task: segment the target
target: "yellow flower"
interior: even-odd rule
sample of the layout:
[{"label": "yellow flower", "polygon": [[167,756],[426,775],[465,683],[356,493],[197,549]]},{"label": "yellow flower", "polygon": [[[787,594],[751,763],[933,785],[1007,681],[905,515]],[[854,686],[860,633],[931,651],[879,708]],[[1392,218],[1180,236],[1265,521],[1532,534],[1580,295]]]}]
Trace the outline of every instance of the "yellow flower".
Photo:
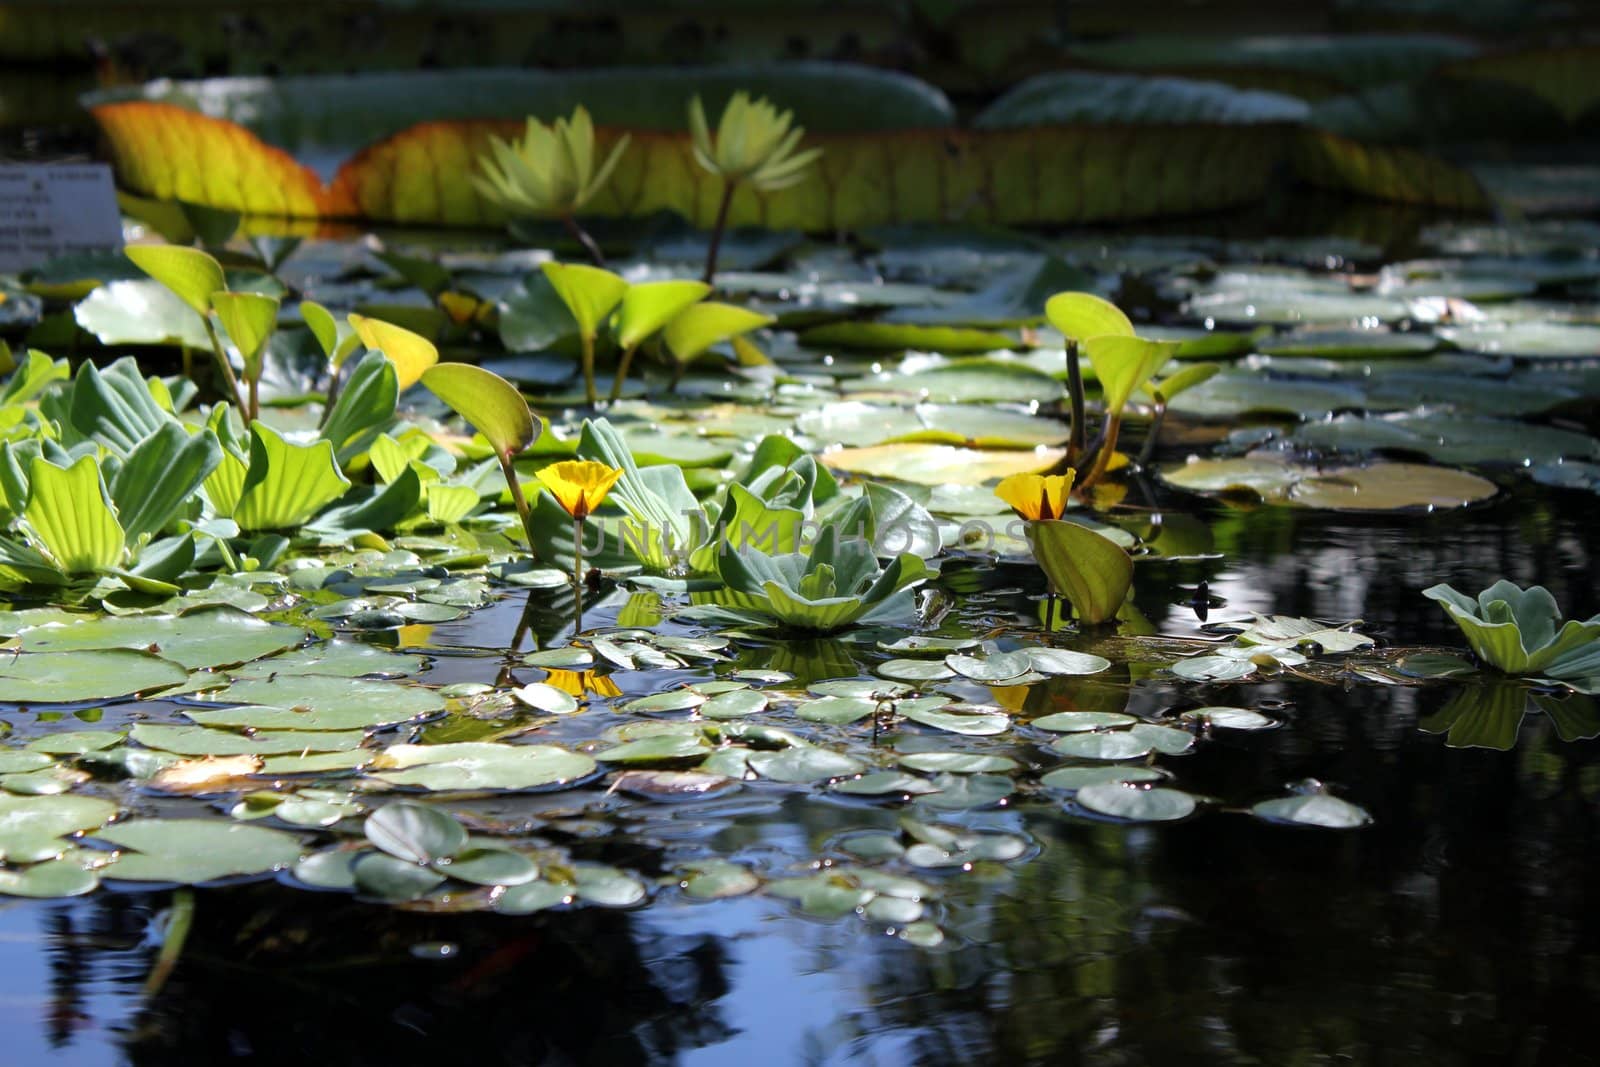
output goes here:
[{"label": "yellow flower", "polygon": [[1075,475],[1070,471],[1064,475],[1045,476],[1034,474],[1015,474],[1001,480],[995,490],[996,495],[1015,510],[1023,518],[1029,520],[1058,520],[1066,509],[1070,489]]},{"label": "yellow flower", "polygon": [[748,181],[762,193],[777,191],[803,181],[810,165],[822,154],[820,148],[797,151],[805,129],[793,124],[793,111],[780,111],[764,97],[752,100],[747,92],[734,92],[724,109],[713,137],[700,96],[692,97],[689,110],[693,152],[699,166],[731,183]]},{"label": "yellow flower", "polygon": [[600,697],[609,698],[620,696],[622,690],[607,676],[591,671],[578,671],[550,669],[544,682],[581,700],[585,699],[585,694],[591,692]]},{"label": "yellow flower", "polygon": [[596,461],[583,460],[558,462],[539,470],[536,476],[550,491],[557,501],[573,518],[582,521],[602,502],[609,491],[622,475],[623,471]]}]

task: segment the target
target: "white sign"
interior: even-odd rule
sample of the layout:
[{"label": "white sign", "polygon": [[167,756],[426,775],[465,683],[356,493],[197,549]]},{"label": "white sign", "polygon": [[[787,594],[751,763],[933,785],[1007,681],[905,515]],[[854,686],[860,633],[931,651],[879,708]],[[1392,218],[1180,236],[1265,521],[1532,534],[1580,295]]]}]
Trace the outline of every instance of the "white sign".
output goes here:
[{"label": "white sign", "polygon": [[28,164],[0,163],[0,272],[15,272],[28,269],[64,254],[113,249],[122,245],[121,221],[110,168],[102,164]]}]

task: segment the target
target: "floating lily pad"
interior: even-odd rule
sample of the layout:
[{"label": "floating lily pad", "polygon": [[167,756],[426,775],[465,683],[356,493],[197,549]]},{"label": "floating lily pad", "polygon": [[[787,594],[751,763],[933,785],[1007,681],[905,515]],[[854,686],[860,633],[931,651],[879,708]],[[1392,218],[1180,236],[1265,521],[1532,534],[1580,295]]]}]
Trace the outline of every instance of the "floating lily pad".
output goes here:
[{"label": "floating lily pad", "polygon": [[243,663],[296,647],[308,637],[307,632],[296,627],[263,621],[246,612],[225,606],[203,609],[176,616],[107,616],[58,625],[47,625],[23,631],[18,638],[19,647],[29,652],[62,652],[95,649],[134,649],[148,652],[192,670]]},{"label": "floating lily pad", "polygon": [[1062,712],[1043,716],[1031,721],[1030,725],[1053,732],[1074,733],[1102,730],[1130,726],[1138,722],[1136,717],[1122,713],[1108,712]]},{"label": "floating lily pad", "polygon": [[1301,465],[1274,454],[1255,454],[1247,457],[1201,460],[1162,469],[1161,478],[1176,487],[1229,496],[1247,496],[1264,501],[1335,510],[1451,509],[1490,498],[1498,491],[1492,482],[1467,472],[1444,467],[1405,463],[1376,462],[1369,465],[1321,468]]},{"label": "floating lily pad", "polygon": [[99,831],[94,838],[123,850],[104,876],[124,880],[186,883],[202,883],[232,876],[258,874],[292,866],[302,853],[301,840],[292,834],[264,827],[214,819],[152,818],[114,824]]},{"label": "floating lily pad", "polygon": [[1237,707],[1209,706],[1189,710],[1182,713],[1181,718],[1186,721],[1215,728],[1250,731],[1273,728],[1279,725],[1278,721],[1253,710]]},{"label": "floating lily pad", "polygon": [[1363,808],[1326,793],[1319,792],[1259,802],[1251,807],[1251,814],[1270,821],[1337,829],[1353,829],[1372,823],[1372,818]]},{"label": "floating lily pad", "polygon": [[1072,791],[1078,790],[1090,785],[1109,783],[1138,783],[1160,781],[1167,777],[1163,772],[1155,768],[1139,766],[1068,766],[1054,769],[1041,777],[1041,783],[1048,787]]},{"label": "floating lily pad", "polygon": [[306,708],[306,713],[332,718],[335,714],[391,722],[402,722],[443,711],[446,705],[445,699],[431,689],[389,681],[352,679],[327,676],[278,674],[270,677],[239,681],[225,688],[203,694],[206,700],[293,710]]},{"label": "floating lily pad", "polygon": [[1007,756],[958,752],[928,751],[902,754],[899,758],[900,765],[919,771],[956,774],[1003,773],[1015,770],[1018,766],[1017,761]]},{"label": "floating lily pad", "polygon": [[1010,717],[997,709],[968,712],[964,711],[910,708],[903,703],[896,709],[905,717],[920,724],[944,731],[971,736],[991,736],[1003,733],[1010,728]]},{"label": "floating lily pad", "polygon": [[845,777],[861,773],[866,768],[863,763],[853,757],[822,748],[807,746],[790,748],[777,752],[751,752],[747,758],[749,767],[763,778],[786,783],[808,783],[826,779]]},{"label": "floating lily pad", "polygon": [[371,775],[392,785],[420,787],[431,790],[523,790],[564,786],[592,774],[596,768],[593,758],[547,745],[516,745],[488,742],[460,742],[434,745],[395,745],[385,749],[373,763]]},{"label": "floating lily pad", "polygon": [[117,805],[103,799],[81,796],[19,797],[0,794],[0,858],[9,863],[33,863],[58,857],[68,850],[67,836],[102,826],[117,814]]},{"label": "floating lily pad", "polygon": [[179,664],[146,652],[123,649],[27,653],[0,658],[0,696],[5,702],[17,704],[92,702],[155,691],[181,684],[188,679],[188,671]]},{"label": "floating lily pad", "polygon": [[0,869],[0,894],[32,898],[59,898],[83,895],[94,890],[99,884],[98,868],[104,863],[104,857],[93,852],[73,849],[66,852],[59,858],[33,864],[22,869]]},{"label": "floating lily pad", "polygon": [[142,722],[131,729],[130,738],[146,747],[187,756],[278,755],[317,752],[341,752],[359,747],[365,738],[364,732],[327,730],[311,731],[271,730],[248,736],[206,726],[177,726]]},{"label": "floating lily pad", "polygon": [[1131,821],[1171,821],[1185,818],[1194,812],[1196,803],[1193,797],[1179,790],[1123,781],[1111,781],[1084,785],[1077,790],[1074,799],[1077,804],[1089,811]]},{"label": "floating lily pad", "polygon": [[870,478],[881,478],[926,485],[954,484],[975,485],[1021,473],[1038,473],[1050,469],[1066,456],[1064,449],[1040,448],[1023,451],[985,451],[942,444],[896,443],[860,448],[848,448],[822,453],[820,460],[833,469]]}]

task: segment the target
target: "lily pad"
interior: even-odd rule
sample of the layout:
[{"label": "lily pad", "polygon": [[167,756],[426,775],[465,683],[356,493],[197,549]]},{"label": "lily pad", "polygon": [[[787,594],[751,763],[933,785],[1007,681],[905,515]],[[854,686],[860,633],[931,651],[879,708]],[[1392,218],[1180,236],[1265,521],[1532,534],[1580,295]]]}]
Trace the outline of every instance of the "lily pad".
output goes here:
[{"label": "lily pad", "polygon": [[384,750],[372,764],[371,776],[395,786],[412,786],[432,790],[529,790],[565,786],[590,775],[597,769],[593,758],[554,746],[538,745],[515,745],[491,742],[459,742],[433,745],[394,745]]},{"label": "lily pad", "polygon": [[114,824],[99,831],[94,838],[122,850],[104,876],[124,880],[186,883],[204,883],[232,876],[259,874],[292,866],[302,853],[301,839],[290,833],[228,820],[177,818],[149,818]]},{"label": "lily pad", "polygon": [[224,606],[197,610],[177,616],[108,616],[24,630],[18,637],[18,646],[29,652],[61,652],[97,649],[132,649],[145,651],[192,670],[240,664],[280,652],[303,643],[308,634],[297,627],[267,622],[236,608]]},{"label": "lily pad", "polygon": [[1074,798],[1078,805],[1089,811],[1131,821],[1171,821],[1185,818],[1194,812],[1196,803],[1193,797],[1179,790],[1123,781],[1112,781],[1085,785],[1078,789]]},{"label": "lily pad", "polygon": [[90,702],[161,690],[188,680],[188,671],[177,663],[146,652],[123,649],[95,649],[80,651],[26,653],[0,658],[0,696],[8,703],[18,704]]}]

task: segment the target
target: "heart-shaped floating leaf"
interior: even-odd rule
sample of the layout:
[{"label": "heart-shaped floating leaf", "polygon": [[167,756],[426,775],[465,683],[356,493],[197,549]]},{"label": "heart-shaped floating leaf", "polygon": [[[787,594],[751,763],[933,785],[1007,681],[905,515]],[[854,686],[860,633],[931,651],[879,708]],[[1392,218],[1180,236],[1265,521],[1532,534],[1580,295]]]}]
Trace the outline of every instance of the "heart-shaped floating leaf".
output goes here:
[{"label": "heart-shaped floating leaf", "polygon": [[509,457],[532,444],[540,434],[542,425],[534,419],[525,399],[513,385],[493,372],[470,364],[448,363],[432,367],[423,373],[422,381],[425,386],[476,428],[500,455]]},{"label": "heart-shaped floating leaf", "polygon": [[1108,539],[1076,523],[1057,520],[1026,523],[1025,532],[1036,559],[1048,577],[1054,589],[1070,601],[1080,620],[1091,625],[1112,619],[1124,602],[1132,583],[1134,563],[1126,551]]},{"label": "heart-shaped floating leaf", "polygon": [[1107,411],[1116,414],[1121,412],[1134,392],[1145,383],[1169,360],[1179,347],[1176,342],[1151,341],[1131,336],[1106,335],[1086,339],[1084,349],[1100,383]]},{"label": "heart-shaped floating leaf", "polygon": [[[7,656],[0,664],[0,696],[8,703],[37,703],[97,701],[179,685],[188,679],[188,672],[178,664],[143,651],[127,649],[96,650],[36,653]],[[46,752],[53,749],[37,746]]]},{"label": "heart-shaped floating leaf", "polygon": [[211,305],[216,312],[228,336],[233,342],[245,364],[247,374],[253,378],[261,372],[260,356],[263,348],[275,329],[280,303],[277,298],[259,293],[218,291],[210,295]]},{"label": "heart-shaped floating leaf", "polygon": [[397,325],[357,314],[350,314],[349,321],[366,348],[380,351],[395,365],[400,391],[404,390],[417,383],[428,369],[434,367],[438,361],[438,351],[433,343],[421,335]]},{"label": "heart-shaped floating leaf", "polygon": [[223,270],[215,258],[200,250],[174,245],[137,245],[126,248],[126,255],[144,272],[170,290],[204,319],[211,306],[212,295],[227,288]]},{"label": "heart-shaped floating leaf", "polygon": [[634,348],[688,308],[709,294],[710,286],[698,281],[675,279],[642,283],[630,286],[622,297],[616,324],[617,342],[624,350]]},{"label": "heart-shaped floating leaf", "polygon": [[549,261],[541,264],[542,271],[577,323],[581,334],[592,340],[597,334],[599,326],[623,298],[629,284],[618,275],[602,268],[581,264],[565,264]]},{"label": "heart-shaped floating leaf", "polygon": [[1050,323],[1068,339],[1081,343],[1092,337],[1105,336],[1133,337],[1135,332],[1131,322],[1123,312],[1114,305],[1092,294],[1079,292],[1063,292],[1050,297],[1045,306],[1045,314]]},{"label": "heart-shaped floating leaf", "polygon": [[42,797],[22,797],[0,794],[0,857],[11,863],[32,863],[58,857],[68,850],[67,835],[101,827],[117,813],[117,805],[99,798],[69,795]]}]

